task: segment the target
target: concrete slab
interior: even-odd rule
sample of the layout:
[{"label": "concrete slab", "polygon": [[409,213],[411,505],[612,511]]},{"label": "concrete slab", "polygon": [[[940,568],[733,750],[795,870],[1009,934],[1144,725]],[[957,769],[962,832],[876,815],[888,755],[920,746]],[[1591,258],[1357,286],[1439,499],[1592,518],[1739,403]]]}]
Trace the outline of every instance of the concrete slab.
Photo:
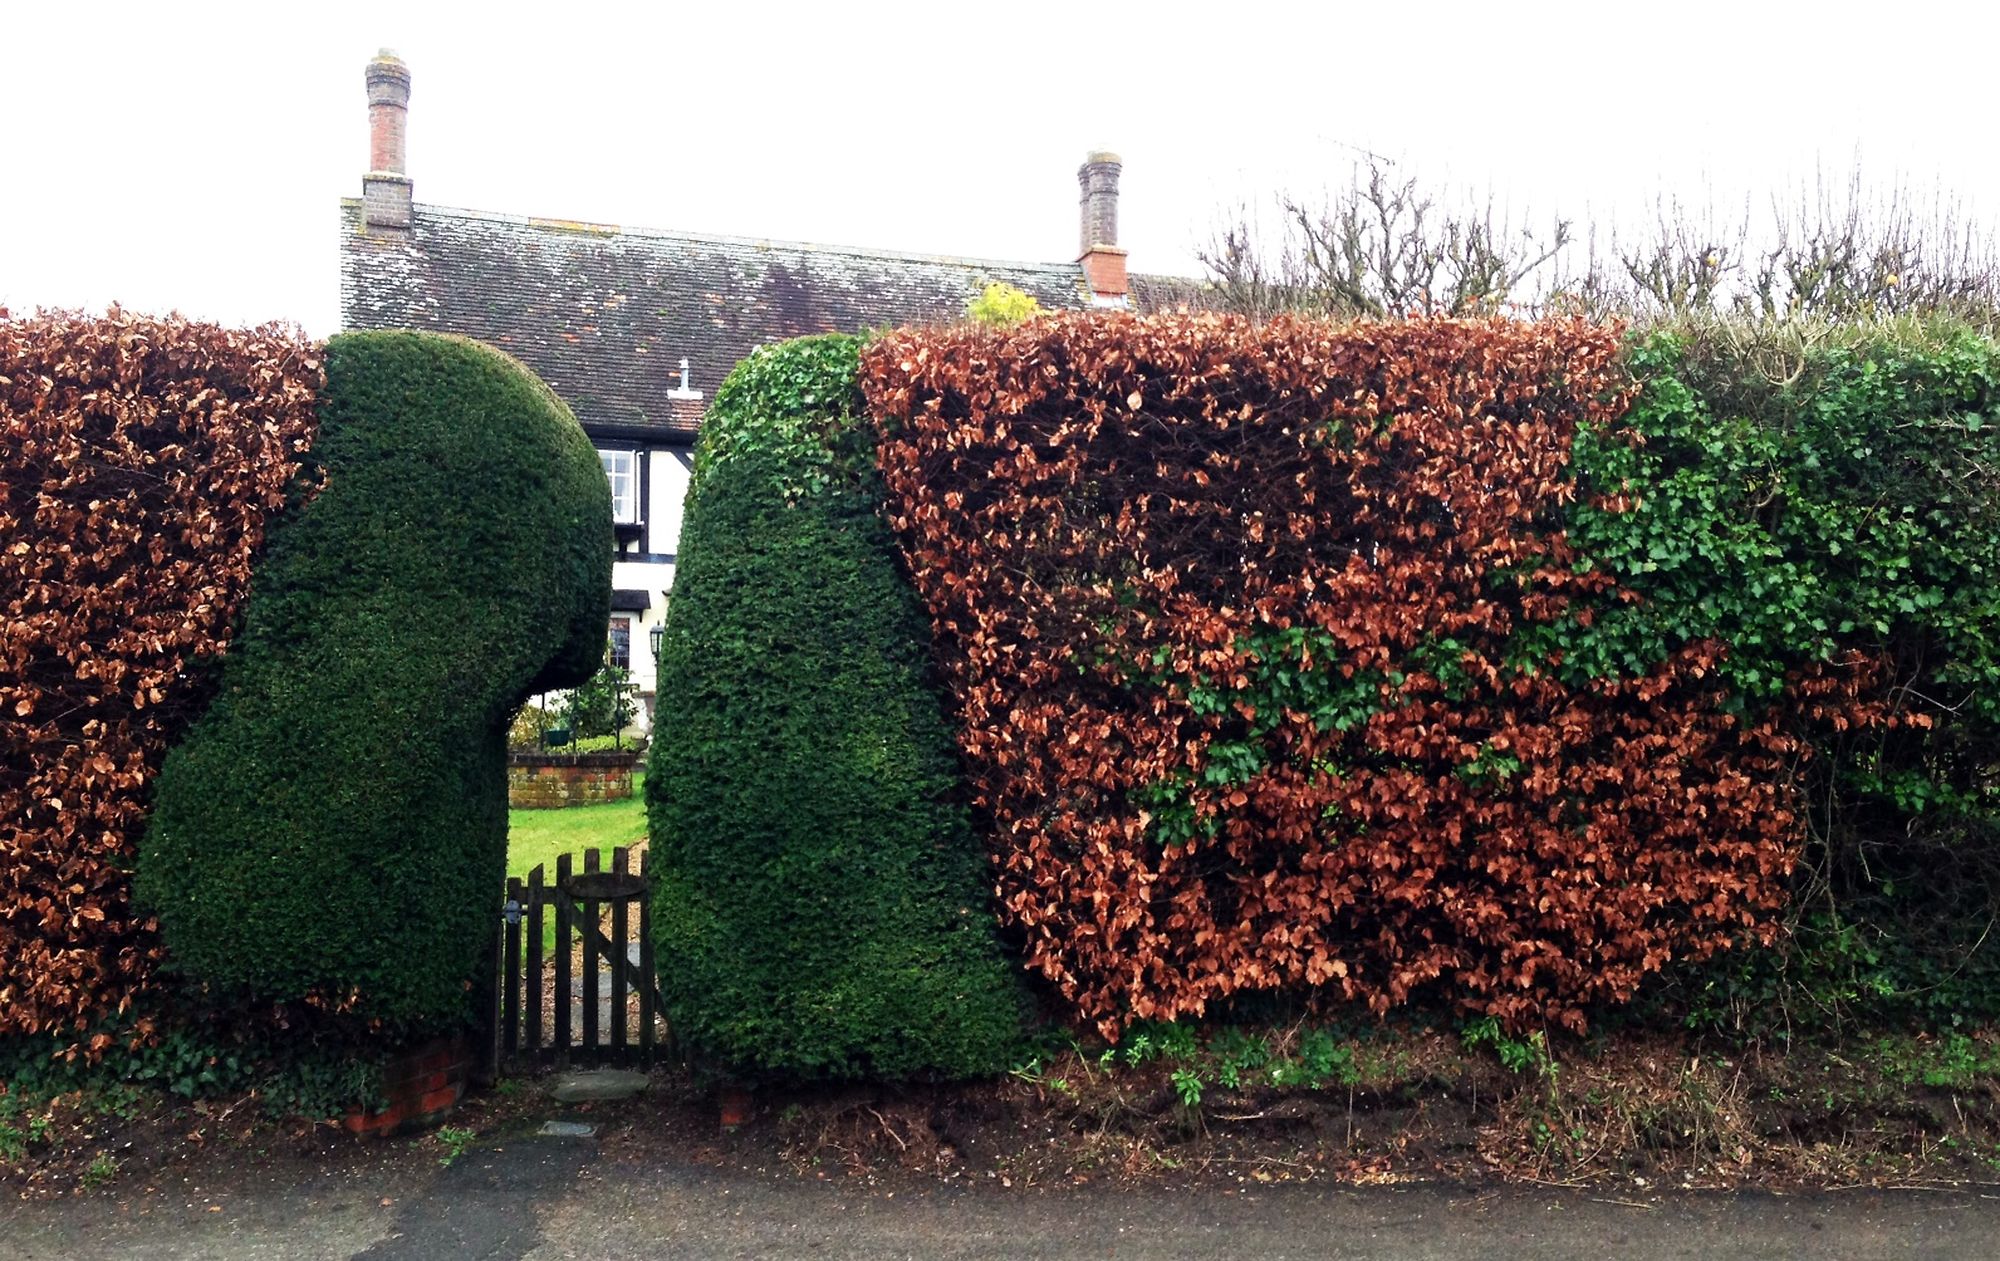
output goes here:
[{"label": "concrete slab", "polygon": [[[609,971],[603,971],[598,974],[595,988],[597,997],[601,999],[608,999],[613,991],[613,977]],[[587,993],[589,986],[587,980],[579,978],[571,981],[572,998],[579,998]]]},{"label": "concrete slab", "polygon": [[634,1071],[601,1069],[572,1071],[558,1076],[550,1091],[557,1101],[566,1103],[625,1099],[638,1095],[647,1088],[647,1076]]}]

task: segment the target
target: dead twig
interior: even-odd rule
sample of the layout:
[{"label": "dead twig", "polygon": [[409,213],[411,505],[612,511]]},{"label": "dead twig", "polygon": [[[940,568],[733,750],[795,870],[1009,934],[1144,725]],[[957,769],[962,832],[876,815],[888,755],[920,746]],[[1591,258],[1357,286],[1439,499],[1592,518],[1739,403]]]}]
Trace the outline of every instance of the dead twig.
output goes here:
[{"label": "dead twig", "polygon": [[900,1150],[907,1151],[907,1144],[894,1130],[880,1112],[872,1107],[863,1108],[877,1120],[884,1132],[896,1142]]}]

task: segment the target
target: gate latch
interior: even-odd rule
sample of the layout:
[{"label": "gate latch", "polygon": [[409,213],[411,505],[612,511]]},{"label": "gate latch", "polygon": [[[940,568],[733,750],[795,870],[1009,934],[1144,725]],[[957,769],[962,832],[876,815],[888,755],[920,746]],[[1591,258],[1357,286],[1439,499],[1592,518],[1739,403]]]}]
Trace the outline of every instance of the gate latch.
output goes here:
[{"label": "gate latch", "polygon": [[510,925],[517,925],[522,921],[523,906],[518,900],[510,898],[503,904],[502,911],[504,920]]}]

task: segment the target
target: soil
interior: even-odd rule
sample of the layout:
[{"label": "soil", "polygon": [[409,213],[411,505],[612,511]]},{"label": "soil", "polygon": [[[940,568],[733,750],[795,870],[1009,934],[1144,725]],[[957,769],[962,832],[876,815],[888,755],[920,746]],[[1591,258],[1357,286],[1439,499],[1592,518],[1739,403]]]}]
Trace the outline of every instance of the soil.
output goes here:
[{"label": "soil", "polygon": [[1328,1180],[1352,1184],[1515,1181],[1577,1187],[1806,1189],[1869,1186],[2000,1184],[2000,1080],[1981,1074],[1947,1088],[1897,1081],[1840,1056],[1712,1056],[1678,1037],[1628,1037],[1544,1069],[1519,1074],[1437,1032],[1420,1032],[1385,1041],[1349,1080],[1313,1088],[1209,1085],[1191,1107],[1167,1061],[1103,1067],[1096,1056],[1072,1052],[1037,1070],[974,1084],[770,1092],[757,1096],[754,1122],[738,1135],[717,1136],[712,1101],[678,1081],[606,1133],[606,1157],[655,1161],[668,1146],[816,1177],[906,1182],[993,1180],[1004,1186],[1126,1185],[1223,1186]]},{"label": "soil", "polygon": [[[1222,1086],[1214,1061],[1068,1049],[982,1083],[759,1090],[749,1123],[733,1133],[719,1129],[715,1087],[677,1069],[656,1071],[647,1095],[618,1103],[557,1106],[532,1078],[512,1079],[463,1103],[443,1131],[419,1137],[360,1142],[331,1125],[264,1116],[255,1096],[191,1103],[131,1089],[66,1096],[11,1119],[0,1133],[0,1185],[25,1198],[150,1191],[168,1183],[193,1190],[368,1165],[416,1150],[446,1156],[453,1142],[527,1133],[558,1116],[597,1124],[602,1162],[615,1166],[690,1165],[888,1188],[989,1184],[1005,1187],[1247,1187],[1277,1183],[1521,1182],[1632,1193],[1683,1188],[1985,1187],[2000,1183],[2000,1042],[1991,1031],[1943,1042],[1922,1037],[1828,1050],[1721,1050],[1693,1036],[1627,1034],[1514,1070],[1438,1030],[1380,1030],[1344,1044],[1341,1073],[1317,1084],[1272,1084],[1270,1067],[1239,1073],[1236,1087]],[[1296,1063],[1298,1030],[1268,1031],[1275,1064]]]}]

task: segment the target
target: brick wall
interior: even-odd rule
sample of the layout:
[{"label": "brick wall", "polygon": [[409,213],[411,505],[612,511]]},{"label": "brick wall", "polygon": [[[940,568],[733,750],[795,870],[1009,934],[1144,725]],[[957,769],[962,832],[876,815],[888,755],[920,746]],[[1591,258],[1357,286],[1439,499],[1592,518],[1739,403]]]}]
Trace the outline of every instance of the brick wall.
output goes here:
[{"label": "brick wall", "polygon": [[473,1049],[469,1037],[458,1036],[431,1040],[392,1055],[384,1067],[384,1091],[388,1103],[377,1112],[350,1111],[343,1120],[344,1129],[359,1136],[375,1137],[428,1128],[441,1122],[463,1097],[469,1078]]},{"label": "brick wall", "polygon": [[636,754],[629,752],[570,755],[510,754],[508,766],[509,807],[513,808],[562,808],[631,798]]}]

